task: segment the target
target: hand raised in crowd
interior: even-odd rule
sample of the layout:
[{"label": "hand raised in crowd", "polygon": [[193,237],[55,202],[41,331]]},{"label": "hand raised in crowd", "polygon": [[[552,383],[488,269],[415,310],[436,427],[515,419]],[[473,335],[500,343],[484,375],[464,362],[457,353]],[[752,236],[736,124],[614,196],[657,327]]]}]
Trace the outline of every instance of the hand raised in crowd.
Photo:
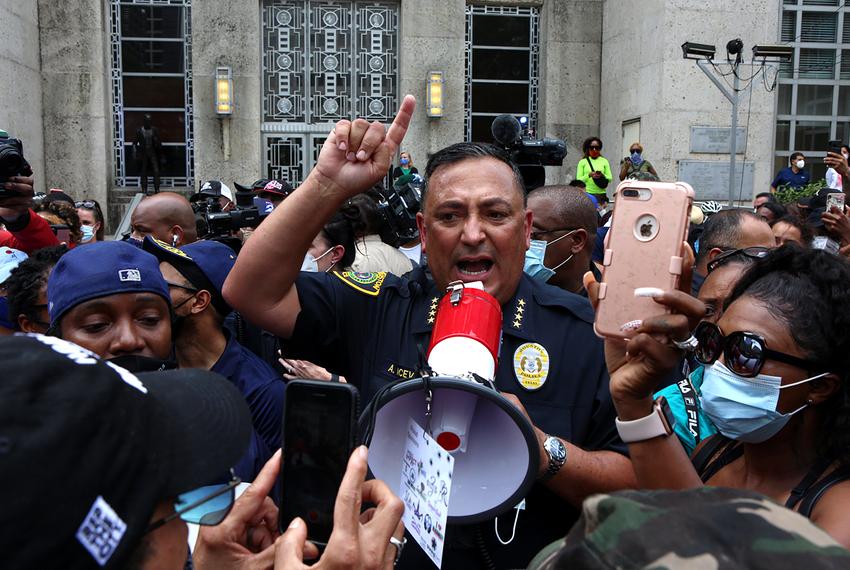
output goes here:
[{"label": "hand raised in crowd", "polygon": [[822,214],[821,218],[827,230],[840,239],[841,243],[845,245],[850,244],[850,218],[838,208],[834,206],[829,211]]},{"label": "hand raised in crowd", "polygon": [[842,176],[842,179],[847,180],[847,177],[850,176],[850,168],[848,168],[848,161],[839,153],[827,152],[824,162],[828,167],[832,168]]},{"label": "hand raised in crowd", "polygon": [[31,207],[34,193],[34,178],[31,176],[15,176],[8,178],[6,182],[1,185],[6,194],[13,194],[13,197],[0,198],[0,218],[12,221]]},{"label": "hand raised in crowd", "polygon": [[387,174],[392,157],[399,147],[407,131],[415,106],[415,98],[411,95],[406,95],[388,132],[380,121],[369,122],[359,118],[353,121],[343,120],[338,122],[321,149],[318,161],[310,176],[315,178],[321,188],[346,198],[353,196],[372,186]]},{"label": "hand raised in crowd", "polygon": [[279,535],[278,526],[278,510],[273,501],[268,496],[277,479],[280,467],[281,451],[279,450],[267,462],[254,481],[235,502],[231,511],[218,526],[201,526],[193,554],[194,568],[201,570],[212,570],[221,568],[250,570],[272,568],[274,564],[275,554],[275,541]]},{"label": "hand raised in crowd", "polygon": [[[367,471],[367,449],[362,445],[352,453],[335,502],[332,532],[326,548],[319,561],[309,567],[303,563],[304,558],[314,558],[319,555],[317,548],[307,540],[308,529],[304,521],[299,518],[294,519],[286,531],[277,541],[276,569],[297,569],[310,568],[333,569],[365,569],[392,568],[398,548],[389,541],[392,536],[400,540],[405,529],[400,521],[404,510],[403,502],[380,480],[364,481]],[[377,506],[360,513],[362,502],[372,503]]]}]

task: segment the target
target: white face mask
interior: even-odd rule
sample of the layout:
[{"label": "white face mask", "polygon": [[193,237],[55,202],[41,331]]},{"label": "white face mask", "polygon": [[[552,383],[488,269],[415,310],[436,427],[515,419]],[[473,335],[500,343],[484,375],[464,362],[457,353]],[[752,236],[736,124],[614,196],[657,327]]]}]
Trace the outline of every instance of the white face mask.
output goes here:
[{"label": "white face mask", "polygon": [[848,153],[842,152],[842,155],[846,161],[847,160],[850,159],[850,155]]},{"label": "white face mask", "polygon": [[88,243],[93,239],[95,234],[94,227],[86,225],[82,225],[81,228],[82,236],[81,243]]},{"label": "white face mask", "polygon": [[[332,251],[334,247],[332,247],[318,257],[314,257],[311,253],[307,252],[302,263],[301,271],[312,272],[318,272],[318,260],[322,258]],[[333,264],[325,270],[326,274],[333,266]]]},{"label": "white face mask", "polygon": [[802,170],[803,169],[805,165],[805,161],[801,159],[801,160],[796,161],[796,163],[795,164],[797,168]]}]

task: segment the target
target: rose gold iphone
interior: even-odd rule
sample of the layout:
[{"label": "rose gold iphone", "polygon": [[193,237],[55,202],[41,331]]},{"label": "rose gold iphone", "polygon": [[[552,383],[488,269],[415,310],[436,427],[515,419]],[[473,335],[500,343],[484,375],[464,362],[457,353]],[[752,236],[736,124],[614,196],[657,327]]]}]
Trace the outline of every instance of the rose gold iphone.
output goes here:
[{"label": "rose gold iphone", "polygon": [[611,227],[606,237],[602,279],[599,290],[599,299],[594,328],[596,335],[621,339],[630,337],[644,319],[668,312],[650,297],[636,297],[635,290],[642,288],[652,288],[667,291],[677,288],[683,262],[682,248],[687,236],[690,210],[694,195],[693,189],[686,183],[645,182],[626,180],[617,187]]}]

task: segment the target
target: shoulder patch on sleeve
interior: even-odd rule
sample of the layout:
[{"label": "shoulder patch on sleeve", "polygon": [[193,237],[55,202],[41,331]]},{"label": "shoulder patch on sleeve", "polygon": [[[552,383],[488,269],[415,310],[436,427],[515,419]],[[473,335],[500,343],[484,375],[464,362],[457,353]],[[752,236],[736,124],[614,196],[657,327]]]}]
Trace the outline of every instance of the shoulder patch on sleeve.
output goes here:
[{"label": "shoulder patch on sleeve", "polygon": [[381,288],[387,276],[387,272],[378,272],[364,273],[348,271],[342,273],[334,271],[334,275],[347,285],[364,294],[371,296],[378,296]]}]

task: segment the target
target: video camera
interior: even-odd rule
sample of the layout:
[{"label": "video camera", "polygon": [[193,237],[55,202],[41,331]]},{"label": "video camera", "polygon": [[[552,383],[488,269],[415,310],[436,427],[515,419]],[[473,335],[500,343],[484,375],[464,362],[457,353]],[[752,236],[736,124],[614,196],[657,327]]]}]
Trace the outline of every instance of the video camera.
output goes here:
[{"label": "video camera", "polygon": [[235,196],[235,209],[224,213],[220,201],[221,194],[209,194],[202,191],[190,198],[198,227],[198,235],[210,239],[228,237],[234,232],[244,228],[256,228],[273,208],[269,201],[258,198],[252,192],[236,191]]},{"label": "video camera", "polygon": [[388,189],[381,188],[381,199],[378,203],[379,212],[385,221],[392,235],[393,244],[397,247],[419,238],[418,227],[416,223],[416,214],[420,211],[424,181],[418,174],[410,174],[401,177]]},{"label": "video camera", "polygon": [[[33,173],[31,167],[24,157],[23,152],[23,146],[21,140],[12,138],[5,130],[0,129],[0,184],[6,181],[8,178],[16,176],[31,176]],[[13,192],[9,192],[0,186],[0,198],[16,197],[17,195]]]},{"label": "video camera", "polygon": [[559,139],[549,138],[537,139],[532,136],[529,130],[527,117],[523,116],[517,118],[509,114],[504,114],[496,117],[491,125],[491,132],[496,143],[508,152],[512,161],[518,165],[523,177],[526,193],[545,184],[545,173],[544,166],[561,166],[567,153],[565,141]]}]

